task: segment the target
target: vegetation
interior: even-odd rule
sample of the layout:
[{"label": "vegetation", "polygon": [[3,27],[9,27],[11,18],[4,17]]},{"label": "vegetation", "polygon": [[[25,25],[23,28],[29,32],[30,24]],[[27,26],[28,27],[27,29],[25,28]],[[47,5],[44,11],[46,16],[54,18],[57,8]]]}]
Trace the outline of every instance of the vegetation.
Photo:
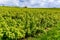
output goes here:
[{"label": "vegetation", "polygon": [[23,40],[21,39],[28,40],[26,39],[31,40],[60,40],[60,9],[58,8],[22,8],[16,7],[18,8],[14,7],[5,7],[1,6],[0,9],[0,40]]}]

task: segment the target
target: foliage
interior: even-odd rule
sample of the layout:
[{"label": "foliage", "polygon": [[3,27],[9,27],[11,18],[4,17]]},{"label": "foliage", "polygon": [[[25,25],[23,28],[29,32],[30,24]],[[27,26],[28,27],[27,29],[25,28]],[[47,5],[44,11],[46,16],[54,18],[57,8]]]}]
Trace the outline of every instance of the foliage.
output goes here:
[{"label": "foliage", "polygon": [[[49,38],[47,37],[48,34],[51,35],[53,34],[52,30],[54,31],[53,29],[50,31],[49,30],[53,27],[54,29],[55,27],[59,27],[59,24],[60,24],[59,21],[60,21],[59,17],[60,17],[59,11],[57,11],[57,9],[54,10],[54,9],[43,9],[41,8],[41,9],[39,9],[38,8],[36,9],[34,8],[33,10],[32,8],[16,8],[16,7],[14,8],[14,7],[0,7],[0,39],[3,40],[5,39],[5,40],[17,40],[17,39],[21,39],[21,38],[29,37],[30,35],[31,37],[38,37],[36,35],[38,35],[38,36],[41,35],[41,37],[40,38],[42,38],[42,40],[44,40],[42,37],[44,37],[45,38],[46,35],[46,38]],[[52,32],[52,34],[49,34],[50,33]],[[45,34],[45,36],[43,34]],[[52,38],[51,36],[50,38]],[[59,10],[59,9],[58,10]],[[55,32],[56,33],[56,32]],[[48,33],[48,34],[47,34]],[[59,37],[59,36],[58,36]]]}]

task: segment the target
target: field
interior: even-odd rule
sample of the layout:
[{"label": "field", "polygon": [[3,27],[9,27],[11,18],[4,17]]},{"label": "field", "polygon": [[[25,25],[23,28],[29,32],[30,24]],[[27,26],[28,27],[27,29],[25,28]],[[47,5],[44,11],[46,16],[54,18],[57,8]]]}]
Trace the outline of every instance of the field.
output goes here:
[{"label": "field", "polygon": [[8,7],[0,6],[0,40],[60,40],[60,8],[26,8],[12,7]]}]

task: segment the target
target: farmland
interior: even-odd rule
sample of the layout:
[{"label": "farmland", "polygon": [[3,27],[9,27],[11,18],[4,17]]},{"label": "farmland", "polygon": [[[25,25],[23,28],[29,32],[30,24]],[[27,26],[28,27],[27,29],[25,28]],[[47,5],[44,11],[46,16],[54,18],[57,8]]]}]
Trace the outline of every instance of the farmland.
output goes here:
[{"label": "farmland", "polygon": [[60,40],[60,9],[58,8],[26,8],[12,7],[5,7],[1,6],[0,9],[0,40],[23,40],[21,39],[26,40]]}]

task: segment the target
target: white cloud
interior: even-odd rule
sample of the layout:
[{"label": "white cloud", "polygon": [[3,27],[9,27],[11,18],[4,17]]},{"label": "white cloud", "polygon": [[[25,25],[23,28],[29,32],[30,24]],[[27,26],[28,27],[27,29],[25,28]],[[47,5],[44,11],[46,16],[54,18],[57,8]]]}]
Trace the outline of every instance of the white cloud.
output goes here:
[{"label": "white cloud", "polygon": [[48,0],[48,2],[54,2],[56,0]]},{"label": "white cloud", "polygon": [[34,7],[60,7],[60,0],[0,0],[0,5],[4,5],[11,6],[19,6],[24,7],[22,6]]},{"label": "white cloud", "polygon": [[4,3],[5,1],[5,3],[9,0],[0,0],[0,3]]}]

